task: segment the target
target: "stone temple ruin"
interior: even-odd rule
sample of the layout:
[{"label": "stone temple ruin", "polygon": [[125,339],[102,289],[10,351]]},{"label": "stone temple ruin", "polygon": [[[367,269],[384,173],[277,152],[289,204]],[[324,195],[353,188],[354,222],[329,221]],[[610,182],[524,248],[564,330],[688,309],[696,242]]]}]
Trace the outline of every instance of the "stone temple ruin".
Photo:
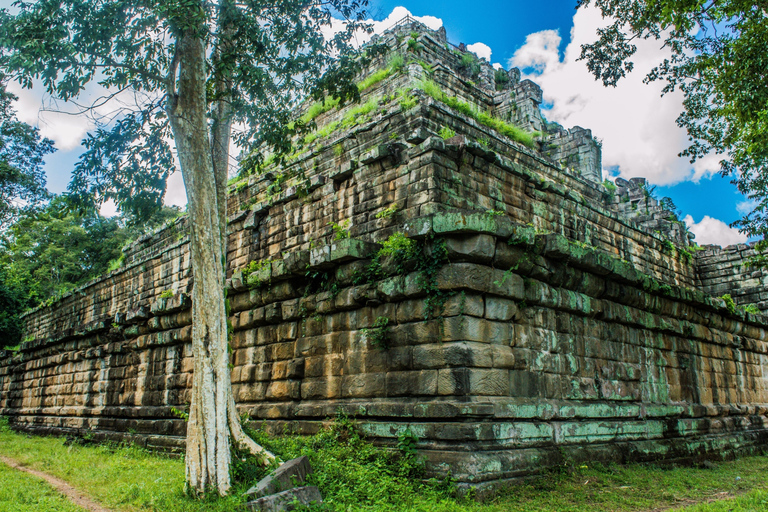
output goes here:
[{"label": "stone temple ruin", "polygon": [[[741,264],[753,253],[748,245],[695,248],[681,223],[645,192],[643,180],[618,180],[615,188],[602,185],[599,145],[585,128],[565,129],[545,121],[540,113],[541,89],[514,70],[501,74],[448,44],[444,31],[433,31],[407,20],[378,38],[392,49],[368,70],[360,103],[331,108],[333,102],[305,109],[319,130],[297,143],[298,151],[280,163],[268,162],[232,185],[229,207],[228,295],[231,303],[233,386],[240,411],[274,432],[314,433],[340,411],[356,417],[362,429],[379,444],[391,445],[410,427],[433,475],[450,473],[462,483],[478,484],[522,477],[571,460],[646,461],[723,457],[762,450],[768,439],[768,274]],[[190,293],[192,282],[184,218],[126,248],[124,266],[25,316],[27,338],[18,352],[0,352],[0,412],[17,428],[43,433],[89,433],[97,439],[127,439],[152,448],[175,450],[184,444],[185,424],[172,410],[187,407],[192,374]],[[754,302],[761,315],[740,307]]]}]

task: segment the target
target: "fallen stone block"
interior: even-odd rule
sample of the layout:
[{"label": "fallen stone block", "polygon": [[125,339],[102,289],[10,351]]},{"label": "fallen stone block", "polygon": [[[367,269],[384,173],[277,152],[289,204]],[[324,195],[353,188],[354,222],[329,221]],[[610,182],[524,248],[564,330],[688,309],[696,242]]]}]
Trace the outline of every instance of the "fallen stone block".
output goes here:
[{"label": "fallen stone block", "polygon": [[317,487],[313,486],[305,486],[292,489],[260,498],[254,501],[246,503],[246,509],[251,511],[266,512],[281,512],[294,510],[299,505],[307,506],[315,503],[319,504],[322,503],[322,497]]},{"label": "fallen stone block", "polygon": [[274,472],[260,481],[253,487],[246,492],[246,495],[253,498],[258,498],[283,491],[304,483],[307,475],[313,473],[307,456],[303,456],[288,461],[279,466]]}]

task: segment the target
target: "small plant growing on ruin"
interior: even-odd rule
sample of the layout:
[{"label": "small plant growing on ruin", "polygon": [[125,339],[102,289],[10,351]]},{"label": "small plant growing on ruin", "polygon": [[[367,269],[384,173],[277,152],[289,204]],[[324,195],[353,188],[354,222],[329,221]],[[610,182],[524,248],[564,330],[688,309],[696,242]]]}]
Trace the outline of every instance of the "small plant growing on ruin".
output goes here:
[{"label": "small plant growing on ruin", "polygon": [[424,45],[418,41],[418,34],[412,34],[410,39],[407,42],[408,52],[417,53],[424,49]]},{"label": "small plant growing on ruin", "polygon": [[460,66],[461,70],[471,77],[477,76],[481,72],[481,67],[479,62],[476,56],[472,53],[467,52],[463,54],[461,58],[461,62]]},{"label": "small plant growing on ruin", "polygon": [[389,318],[384,316],[379,316],[376,320],[371,328],[364,328],[362,331],[372,347],[384,349],[387,348],[389,340],[389,331],[388,333]]},{"label": "small plant growing on ruin", "polygon": [[661,241],[661,248],[663,252],[670,253],[670,254],[674,252],[675,250],[675,245],[670,240],[666,239]]},{"label": "small plant growing on ruin", "polygon": [[455,131],[448,127],[442,127],[438,133],[438,134],[441,138],[445,140],[453,137],[457,134],[456,133]]},{"label": "small plant growing on ruin", "polygon": [[606,190],[604,194],[604,199],[606,203],[612,203],[615,197],[615,193],[617,189],[616,185],[612,181],[605,179],[602,183]]},{"label": "small plant growing on ruin", "polygon": [[413,457],[417,455],[417,446],[419,439],[412,431],[409,427],[398,435],[397,447],[401,454],[407,457]]},{"label": "small plant growing on ruin", "polygon": [[406,88],[402,88],[398,91],[397,96],[398,102],[402,110],[405,111],[409,110],[417,105],[418,101]]},{"label": "small plant growing on ruin", "polygon": [[171,407],[170,412],[176,417],[186,422],[189,420],[189,413],[182,410],[178,409],[175,407]]},{"label": "small plant growing on ruin", "polygon": [[344,148],[342,143],[337,143],[334,147],[333,151],[335,156],[338,157],[342,156],[344,152]]},{"label": "small plant growing on ruin", "polygon": [[258,287],[268,282],[271,277],[271,275],[265,279],[259,274],[267,273],[263,271],[268,268],[271,270],[272,260],[261,260],[257,261],[253,260],[242,270],[243,282],[248,286]]},{"label": "small plant growing on ruin", "polygon": [[375,216],[375,218],[380,219],[387,219],[392,217],[398,210],[397,204],[393,204],[379,212]]},{"label": "small plant growing on ruin", "polygon": [[477,139],[477,142],[483,146],[487,148],[488,147],[490,142],[488,138],[484,138],[482,137]]},{"label": "small plant growing on ruin", "polygon": [[378,251],[377,256],[381,257],[388,256],[394,256],[397,261],[404,261],[413,258],[416,254],[416,242],[400,232],[396,232],[391,235],[386,240],[382,242],[382,248]]},{"label": "small plant growing on ruin", "polygon": [[731,295],[730,294],[726,294],[722,296],[721,295],[721,299],[725,301],[726,307],[729,312],[729,313],[734,314],[736,309],[736,305]]},{"label": "small plant growing on ruin", "polygon": [[111,260],[108,264],[108,272],[111,272],[116,270],[120,268],[124,265],[125,258],[125,254],[123,252],[119,258]]},{"label": "small plant growing on ruin", "polygon": [[502,90],[506,88],[509,84],[510,80],[508,73],[504,69],[500,68],[496,69],[494,73],[495,85],[496,90]]},{"label": "small plant growing on ruin", "polygon": [[678,251],[684,262],[688,264],[692,264],[693,260],[694,257],[692,252],[685,248],[679,248]]},{"label": "small plant growing on ruin", "polygon": [[331,226],[333,230],[334,234],[333,240],[341,240],[345,239],[350,238],[350,232],[351,220],[346,220],[338,223],[331,222]]},{"label": "small plant growing on ruin", "polygon": [[761,312],[757,306],[752,303],[745,305],[740,308],[747,313],[756,314],[761,314]]},{"label": "small plant growing on ruin", "polygon": [[159,296],[160,299],[166,299],[173,298],[174,296],[174,292],[171,290],[164,290]]}]

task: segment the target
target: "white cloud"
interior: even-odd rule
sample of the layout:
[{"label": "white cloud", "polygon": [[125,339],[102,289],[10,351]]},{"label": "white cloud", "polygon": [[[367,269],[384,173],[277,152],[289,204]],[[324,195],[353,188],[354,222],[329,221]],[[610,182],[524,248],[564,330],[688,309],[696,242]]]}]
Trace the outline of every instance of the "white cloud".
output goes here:
[{"label": "white cloud", "polygon": [[102,203],[99,209],[100,214],[105,217],[112,217],[118,214],[118,209],[116,204],[112,198]]},{"label": "white cloud", "polygon": [[164,204],[168,206],[172,206],[174,205],[184,207],[187,203],[187,199],[182,174],[179,169],[168,177],[166,188],[167,188],[164,200]]},{"label": "white cloud", "polygon": [[736,204],[736,209],[740,215],[745,216],[753,211],[757,207],[758,203],[756,200],[750,199],[745,200]]},{"label": "white cloud", "polygon": [[700,244],[714,244],[724,246],[740,243],[745,243],[747,240],[747,236],[739,232],[736,228],[732,228],[722,221],[705,215],[700,222],[695,223],[691,215],[686,215],[683,220],[690,231],[696,235],[695,241]]},{"label": "white cloud", "polygon": [[481,42],[478,42],[473,44],[467,45],[467,49],[476,54],[480,58],[484,59],[489,62],[491,58],[491,48],[487,45]]},{"label": "white cloud", "polygon": [[[380,34],[387,30],[404,18],[408,16],[420,22],[432,30],[438,30],[443,24],[442,19],[432,16],[414,16],[409,10],[402,6],[397,6],[393,10],[386,18],[380,21],[369,19],[364,22],[372,27],[372,33],[368,33],[361,30],[355,34],[355,45],[359,47],[368,42],[376,34]],[[330,26],[323,27],[322,32],[326,39],[330,39],[334,34],[344,29],[345,23],[343,20],[333,19]],[[488,48],[489,53],[491,48]]]},{"label": "white cloud", "polygon": [[570,40],[562,59],[558,53],[561,38],[557,31],[547,30],[528,35],[525,46],[520,48],[510,60],[508,65],[518,67],[529,73],[526,77],[531,79],[542,87],[545,103],[553,105],[551,110],[545,111],[546,117],[567,127],[578,125],[592,130],[593,134],[603,140],[603,168],[618,166],[621,177],[645,177],[652,183],[664,185],[686,180],[696,181],[717,171],[719,158],[713,155],[692,165],[685,159],[676,155],[687,146],[687,136],[684,130],[676,126],[675,121],[682,109],[682,96],[679,92],[661,96],[662,83],[644,84],[642,80],[650,69],[669,54],[660,48],[660,41],[634,41],[639,49],[633,59],[636,68],[614,88],[606,88],[590,74],[584,61],[576,61],[581,51],[581,44],[594,42],[597,38],[596,29],[607,24],[596,7],[577,10]]},{"label": "white cloud", "polygon": [[68,151],[79,146],[86,133],[95,126],[93,122],[85,116],[75,115],[52,111],[53,106],[45,103],[41,84],[32,89],[22,89],[15,81],[8,84],[8,90],[17,96],[18,100],[15,106],[19,120],[31,125],[39,127],[41,136],[46,137],[54,141],[57,149],[64,151]]}]

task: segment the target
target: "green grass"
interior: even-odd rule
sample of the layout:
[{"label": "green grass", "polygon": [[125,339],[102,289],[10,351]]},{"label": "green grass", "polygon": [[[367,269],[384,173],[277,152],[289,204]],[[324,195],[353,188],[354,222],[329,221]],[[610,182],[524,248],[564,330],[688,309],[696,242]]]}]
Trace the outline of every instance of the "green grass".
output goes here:
[{"label": "green grass", "polygon": [[531,148],[536,148],[535,137],[541,135],[537,132],[529,132],[490,115],[484,112],[479,111],[467,103],[460,100],[453,96],[449,96],[434,82],[430,80],[423,80],[417,86],[428,95],[484,125],[494,129],[504,135]]},{"label": "green grass", "polygon": [[11,468],[0,462],[0,511],[7,512],[30,512],[34,511],[47,512],[82,512],[83,509],[73,504],[69,500],[40,478]]},{"label": "green grass", "polygon": [[[451,481],[423,481],[419,476],[422,467],[418,461],[397,451],[385,451],[374,447],[364,440],[349,419],[341,418],[329,428],[311,437],[290,436],[270,437],[260,431],[250,431],[256,440],[285,459],[307,454],[315,470],[309,482],[319,486],[329,511],[493,512],[574,511],[635,511],[693,505],[679,510],[702,512],[727,511],[755,511],[768,509],[768,457],[758,456],[720,463],[713,469],[681,468],[666,469],[640,465],[621,466],[593,464],[568,466],[528,483],[510,486],[485,503],[478,503],[468,498],[457,497]],[[136,448],[93,446],[65,446],[62,439],[33,437],[13,433],[0,425],[0,454],[12,457],[36,469],[50,473],[67,481],[107,507],[123,511],[215,511],[234,510],[243,501],[238,495],[265,472],[250,459],[237,458],[237,472],[246,479],[234,492],[235,496],[198,501],[183,494],[184,461],[155,455]],[[0,511],[8,493],[17,493],[23,485],[12,482],[27,475],[5,474],[0,472]],[[21,500],[43,500],[49,492],[44,485],[19,495]],[[71,510],[33,506],[16,510]]]}]

